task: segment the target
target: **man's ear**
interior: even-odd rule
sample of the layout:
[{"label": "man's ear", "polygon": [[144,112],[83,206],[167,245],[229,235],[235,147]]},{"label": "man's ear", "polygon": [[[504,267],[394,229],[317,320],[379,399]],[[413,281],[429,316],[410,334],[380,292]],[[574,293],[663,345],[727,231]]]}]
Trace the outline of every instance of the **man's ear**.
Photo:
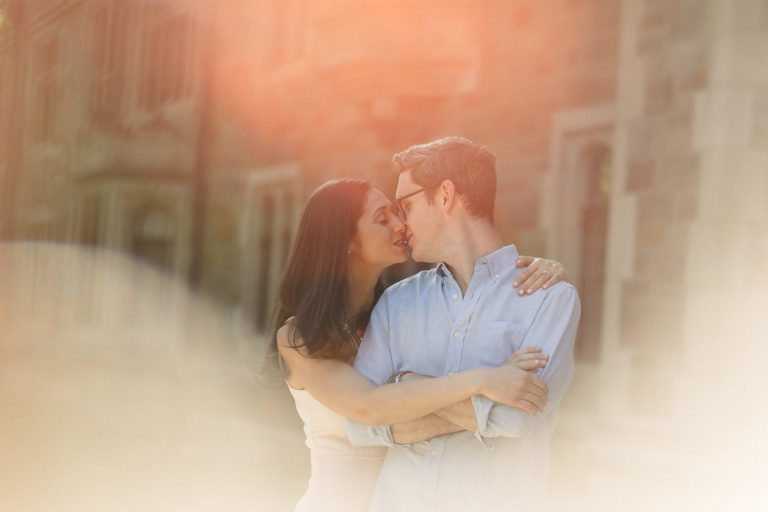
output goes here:
[{"label": "man's ear", "polygon": [[458,200],[458,197],[455,185],[452,180],[445,180],[441,183],[437,199],[446,214],[449,212],[455,207]]}]

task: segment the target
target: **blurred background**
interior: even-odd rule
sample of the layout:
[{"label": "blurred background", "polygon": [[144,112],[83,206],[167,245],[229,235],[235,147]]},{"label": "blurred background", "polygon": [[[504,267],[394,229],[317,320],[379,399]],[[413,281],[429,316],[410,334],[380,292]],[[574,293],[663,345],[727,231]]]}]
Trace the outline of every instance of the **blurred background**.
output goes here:
[{"label": "blurred background", "polygon": [[550,510],[757,510],[768,504],[768,412],[765,404],[768,355],[768,0],[218,0],[0,0],[0,505],[13,510],[289,510],[303,491],[309,470],[300,424],[287,391],[260,388],[255,378],[278,282],[303,202],[319,182],[344,175],[369,178],[391,194],[396,181],[389,160],[400,149],[448,135],[462,135],[485,145],[496,155],[499,186],[495,219],[504,239],[522,252],[563,261],[581,295],[583,312],[576,352],[577,370],[553,439]]}]

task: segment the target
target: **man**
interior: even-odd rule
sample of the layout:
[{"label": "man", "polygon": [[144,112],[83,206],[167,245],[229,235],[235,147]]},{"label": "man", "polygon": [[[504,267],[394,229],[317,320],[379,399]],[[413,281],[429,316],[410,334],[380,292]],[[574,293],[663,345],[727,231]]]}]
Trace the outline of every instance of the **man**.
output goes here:
[{"label": "man", "polygon": [[407,149],[392,158],[399,175],[396,197],[408,223],[408,243],[415,261],[440,263],[434,268],[417,274],[389,288],[377,302],[354,366],[377,386],[398,379],[436,377],[476,367],[501,365],[516,351],[526,347],[540,347],[550,358],[540,375],[550,390],[548,405],[539,415],[497,404],[480,395],[417,421],[391,426],[371,426],[348,421],[348,432],[353,444],[390,446],[381,471],[372,504],[372,511],[537,510],[543,505],[549,461],[549,441],[554,427],[556,410],[573,375],[573,347],[580,311],[578,296],[572,285],[562,282],[540,293],[521,297],[512,285],[521,270],[514,265],[518,255],[514,246],[504,246],[492,220],[496,187],[495,158],[484,148],[461,137],[451,137]]}]

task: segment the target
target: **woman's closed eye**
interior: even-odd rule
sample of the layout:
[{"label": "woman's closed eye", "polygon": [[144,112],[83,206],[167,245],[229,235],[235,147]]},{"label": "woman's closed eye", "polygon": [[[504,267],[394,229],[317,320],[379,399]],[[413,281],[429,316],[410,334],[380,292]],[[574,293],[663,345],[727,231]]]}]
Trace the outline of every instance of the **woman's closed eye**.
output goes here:
[{"label": "woman's closed eye", "polygon": [[375,222],[384,226],[388,225],[392,221],[392,217],[402,218],[401,211],[391,207],[386,212],[375,218]]}]

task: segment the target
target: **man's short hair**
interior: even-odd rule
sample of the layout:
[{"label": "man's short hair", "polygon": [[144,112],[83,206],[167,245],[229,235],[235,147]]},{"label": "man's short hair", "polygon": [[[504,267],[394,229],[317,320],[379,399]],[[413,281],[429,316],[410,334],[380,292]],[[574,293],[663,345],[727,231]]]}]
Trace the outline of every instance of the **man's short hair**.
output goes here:
[{"label": "man's short hair", "polygon": [[[399,173],[410,171],[414,182],[424,187],[437,187],[445,180],[451,180],[468,211],[473,215],[485,218],[493,223],[493,216],[496,191],[496,181],[495,158],[487,149],[463,137],[450,136],[429,143],[413,146],[393,156],[394,169]],[[434,199],[434,191],[430,191],[426,196],[430,204]]]}]

